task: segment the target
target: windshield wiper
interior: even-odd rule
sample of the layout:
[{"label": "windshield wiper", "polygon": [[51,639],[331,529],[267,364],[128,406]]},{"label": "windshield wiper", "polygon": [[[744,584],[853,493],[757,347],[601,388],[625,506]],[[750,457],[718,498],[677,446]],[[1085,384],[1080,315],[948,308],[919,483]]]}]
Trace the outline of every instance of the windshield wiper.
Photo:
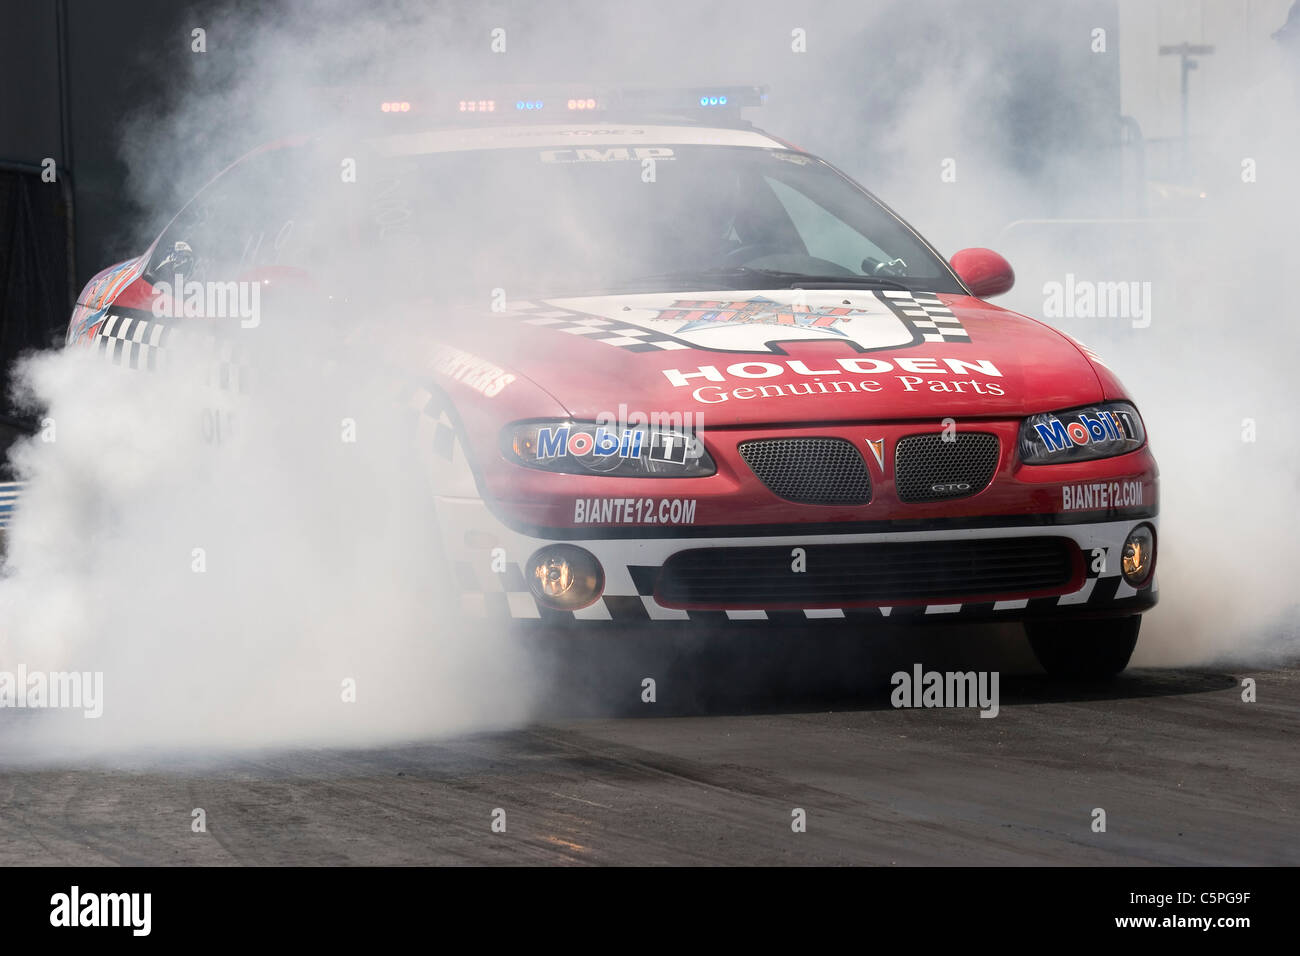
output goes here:
[{"label": "windshield wiper", "polygon": [[740,267],[749,273],[790,282],[790,287],[854,287],[858,286],[887,287],[911,292],[910,287],[898,278],[882,276],[852,275],[811,275],[800,273]]},{"label": "windshield wiper", "polygon": [[818,287],[825,288],[882,287],[911,291],[911,287],[899,279],[881,276],[835,275],[811,275],[802,273],[739,266],[733,267],[664,273],[633,277],[621,280],[614,284],[616,288],[643,283],[675,282],[702,283],[717,281],[735,281],[751,279],[780,282],[784,288]]}]

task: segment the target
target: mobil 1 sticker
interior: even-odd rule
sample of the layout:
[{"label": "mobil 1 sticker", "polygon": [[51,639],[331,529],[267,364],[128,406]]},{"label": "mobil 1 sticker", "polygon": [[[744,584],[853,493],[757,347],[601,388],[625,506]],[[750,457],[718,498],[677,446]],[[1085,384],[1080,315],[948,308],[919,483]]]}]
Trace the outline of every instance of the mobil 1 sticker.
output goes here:
[{"label": "mobil 1 sticker", "polygon": [[667,432],[655,432],[649,454],[650,460],[672,463],[684,464],[688,455],[689,440],[686,436]]}]

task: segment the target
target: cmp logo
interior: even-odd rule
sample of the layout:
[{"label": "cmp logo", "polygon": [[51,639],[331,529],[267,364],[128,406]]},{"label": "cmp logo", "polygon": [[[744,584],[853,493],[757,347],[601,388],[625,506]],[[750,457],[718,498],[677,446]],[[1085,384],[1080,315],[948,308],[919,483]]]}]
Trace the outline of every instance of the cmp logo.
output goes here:
[{"label": "cmp logo", "polygon": [[878,438],[874,439],[868,438],[866,444],[882,473],[884,472],[884,438]]}]

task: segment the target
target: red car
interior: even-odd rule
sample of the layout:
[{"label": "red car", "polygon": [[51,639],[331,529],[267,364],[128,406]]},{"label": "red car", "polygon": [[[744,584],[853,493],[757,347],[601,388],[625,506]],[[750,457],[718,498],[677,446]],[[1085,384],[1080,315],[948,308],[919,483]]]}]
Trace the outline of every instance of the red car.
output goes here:
[{"label": "red car", "polygon": [[[366,170],[348,216],[305,230],[303,204],[326,189],[307,172],[318,162],[337,181],[340,151],[305,138],[258,151],[226,171],[193,200],[144,255],[95,277],[81,296],[68,338],[128,367],[150,368],[181,319],[150,308],[156,285],[180,272],[211,285],[273,271],[331,276],[318,257],[335,230],[383,262],[385,287],[416,284],[440,303],[420,431],[447,557],[455,569],[465,613],[556,623],[993,619],[1024,622],[1037,657],[1051,674],[1101,677],[1124,669],[1137,639],[1141,613],[1154,605],[1158,473],[1138,410],[1114,374],[1091,352],[1051,326],[985,302],[1012,287],[1012,269],[996,252],[969,248],[946,260],[882,202],[825,161],[750,126],[738,114],[760,94],[738,89],[657,94],[575,93],[554,97],[375,103],[376,112],[401,127],[378,131],[364,147]],[[247,201],[270,178],[265,201]]]}]

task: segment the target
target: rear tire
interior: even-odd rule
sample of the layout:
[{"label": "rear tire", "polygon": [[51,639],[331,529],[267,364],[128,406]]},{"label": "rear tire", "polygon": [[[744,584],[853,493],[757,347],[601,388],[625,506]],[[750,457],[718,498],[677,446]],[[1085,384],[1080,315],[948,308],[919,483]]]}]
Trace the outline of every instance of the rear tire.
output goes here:
[{"label": "rear tire", "polygon": [[1134,616],[1122,618],[1053,622],[1033,622],[1025,625],[1030,644],[1039,663],[1051,677],[1066,680],[1095,680],[1113,678],[1125,669],[1138,639],[1141,616]]}]

